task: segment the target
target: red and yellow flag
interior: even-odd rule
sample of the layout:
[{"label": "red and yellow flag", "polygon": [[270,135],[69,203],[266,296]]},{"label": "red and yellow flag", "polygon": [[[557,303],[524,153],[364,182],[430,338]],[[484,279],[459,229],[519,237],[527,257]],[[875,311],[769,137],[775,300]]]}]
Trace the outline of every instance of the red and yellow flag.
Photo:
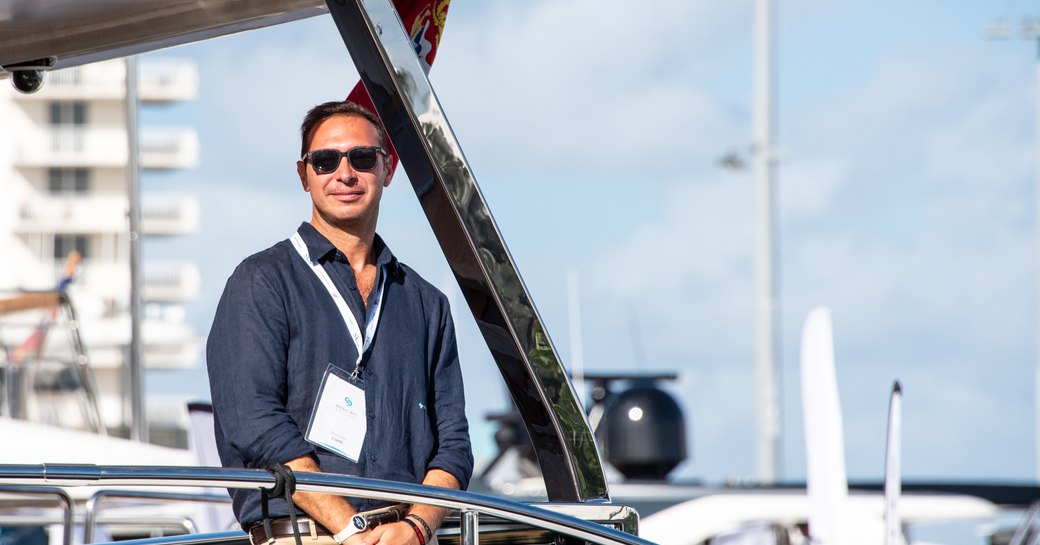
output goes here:
[{"label": "red and yellow flag", "polygon": [[[405,27],[408,31],[417,55],[425,71],[428,72],[434,60],[447,15],[450,0],[394,0],[394,5]],[[360,104],[375,112],[374,105],[362,82],[358,82],[346,99]],[[387,138],[389,153],[395,166],[397,165],[398,155],[391,141]]]}]

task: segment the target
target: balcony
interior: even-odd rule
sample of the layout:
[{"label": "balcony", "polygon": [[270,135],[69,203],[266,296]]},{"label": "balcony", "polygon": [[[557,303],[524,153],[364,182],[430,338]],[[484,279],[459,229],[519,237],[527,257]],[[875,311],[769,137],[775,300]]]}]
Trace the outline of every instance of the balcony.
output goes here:
[{"label": "balcony", "polygon": [[198,267],[193,263],[168,263],[146,262],[143,268],[143,300],[151,302],[177,302],[190,300],[198,296],[200,285],[200,273]]},{"label": "balcony", "polygon": [[198,230],[200,214],[198,201],[194,198],[186,196],[180,197],[166,197],[160,198],[154,195],[147,195],[142,204],[142,231],[145,236],[168,235],[177,235],[190,233]]},{"label": "balcony", "polygon": [[58,125],[28,128],[22,132],[14,150],[15,165],[22,167],[118,167],[127,164],[126,129],[120,126],[65,126]]},{"label": "balcony", "polygon": [[[146,305],[141,332],[145,367],[149,369],[194,368],[199,364],[202,341],[194,331],[178,314],[183,314],[183,310],[178,307],[169,307],[157,311],[153,305]],[[128,313],[121,313],[116,316],[91,321],[81,320],[81,331],[92,366],[101,382],[113,380],[110,374],[122,372],[130,341],[130,318]]]},{"label": "balcony", "polygon": [[[96,322],[105,318],[128,304],[130,288],[130,275],[128,258],[114,256],[109,259],[87,259],[82,262],[77,272],[77,276],[73,285],[76,291],[74,300],[82,322]],[[55,262],[56,268],[62,266]]]},{"label": "balcony", "polygon": [[[126,131],[125,127],[114,125],[55,125],[32,128],[24,131],[16,144],[14,164],[19,167],[118,167],[126,165],[128,156]],[[197,166],[199,149],[197,136],[193,129],[164,129],[143,127],[141,131],[139,151],[141,167],[158,169],[189,168]]]},{"label": "balcony", "polygon": [[144,358],[147,369],[183,369],[196,367],[199,363],[202,344],[198,336],[178,342],[162,343],[155,343],[147,342],[144,346]]},{"label": "balcony", "polygon": [[24,201],[18,208],[19,218],[15,228],[16,232],[23,234],[36,233],[94,233],[127,231],[129,227],[127,218],[128,204],[126,196],[112,193],[106,194],[90,194],[82,196],[38,197]]},{"label": "balcony", "polygon": [[189,168],[196,167],[198,163],[199,149],[197,134],[191,129],[174,129],[142,128],[139,146],[141,168],[162,169]]},{"label": "balcony", "polygon": [[[19,219],[15,227],[16,232],[24,234],[31,233],[86,233],[123,232],[129,229],[127,217],[129,208],[127,196],[119,193],[89,193],[81,195],[55,196],[40,196],[25,200],[18,209]],[[161,198],[146,196],[142,206],[142,233],[147,236],[180,235],[198,230],[200,213],[197,200],[189,196]]]},{"label": "balcony", "polygon": [[142,102],[169,102],[195,100],[198,95],[198,73],[194,63],[187,60],[165,59],[151,59],[142,61],[139,65],[139,85],[138,89],[139,97]]},{"label": "balcony", "polygon": [[[143,266],[142,276],[143,292],[142,300],[146,302],[160,302],[165,303],[186,301],[197,297],[200,289],[200,272],[196,264],[146,261]],[[126,301],[130,292],[130,266],[128,261],[108,261],[90,260],[81,265],[77,284],[98,296],[114,300]]]},{"label": "balcony", "polygon": [[[126,73],[124,60],[118,59],[52,71],[47,74],[45,84],[38,93],[25,95],[15,94],[16,100],[29,101],[80,100],[122,100],[126,97],[125,78]],[[198,74],[195,64],[189,60],[167,59],[143,59],[138,65],[138,95],[141,102],[158,103],[193,100],[198,97]]]},{"label": "balcony", "polygon": [[50,71],[46,74],[44,85],[37,93],[25,95],[13,95],[18,100],[29,102],[34,101],[81,100],[122,100],[125,96],[125,67],[122,62],[104,62]]}]

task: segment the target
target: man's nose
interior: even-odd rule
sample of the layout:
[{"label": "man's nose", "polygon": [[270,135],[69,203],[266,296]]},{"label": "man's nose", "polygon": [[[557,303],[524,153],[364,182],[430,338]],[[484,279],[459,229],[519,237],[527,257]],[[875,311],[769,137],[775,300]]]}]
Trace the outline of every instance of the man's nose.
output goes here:
[{"label": "man's nose", "polygon": [[348,184],[352,183],[356,183],[357,179],[356,172],[350,164],[349,158],[346,156],[342,156],[334,174],[336,179]]}]

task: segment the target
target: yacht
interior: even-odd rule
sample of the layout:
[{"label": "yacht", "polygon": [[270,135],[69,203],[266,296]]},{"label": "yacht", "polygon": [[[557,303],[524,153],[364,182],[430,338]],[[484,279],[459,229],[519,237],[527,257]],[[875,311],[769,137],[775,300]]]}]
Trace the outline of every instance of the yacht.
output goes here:
[{"label": "yacht", "polygon": [[[758,509],[764,495],[770,502],[804,493],[761,488],[748,490],[668,483],[663,478],[686,453],[681,436],[649,450],[661,459],[645,461],[635,441],[611,446],[613,466],[630,477],[613,485],[590,419],[600,418],[584,410],[426,76],[427,67],[416,55],[423,27],[403,14],[433,13],[446,7],[445,0],[266,0],[91,0],[9,0],[0,3],[0,76],[9,78],[18,91],[31,93],[46,85],[49,71],[316,16],[333,18],[346,48],[329,54],[349,54],[385,127],[470,310],[494,358],[516,410],[515,427],[526,436],[525,480],[512,483],[513,490],[459,491],[331,474],[296,474],[295,489],[406,503],[424,503],[452,509],[455,514],[438,534],[440,543],[488,543],[648,545],[640,527],[652,528],[661,543],[721,543],[732,530],[748,534],[760,526],[773,543],[794,543],[807,515]],[[95,461],[63,462],[62,439],[28,441],[44,451],[0,458],[0,533],[19,543],[89,543],[131,538],[133,545],[248,545],[249,539],[241,529],[205,520],[198,512],[170,512],[157,506],[226,504],[225,488],[285,489],[283,478],[262,470],[224,469],[205,463],[182,465],[153,453],[112,447]],[[625,415],[649,415],[652,403],[625,407]],[[985,511],[997,502],[966,502],[965,510]],[[659,522],[641,521],[637,502]],[[691,504],[706,501],[715,507],[694,513]],[[270,66],[272,78],[292,67]],[[646,400],[664,402],[650,393]]]}]

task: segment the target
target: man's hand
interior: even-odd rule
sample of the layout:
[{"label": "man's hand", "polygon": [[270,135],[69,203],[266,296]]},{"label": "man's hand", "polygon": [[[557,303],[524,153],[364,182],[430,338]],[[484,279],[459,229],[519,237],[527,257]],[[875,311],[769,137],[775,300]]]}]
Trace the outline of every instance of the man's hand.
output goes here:
[{"label": "man's hand", "polygon": [[344,541],[342,545],[364,545],[365,543],[364,539],[371,534],[371,531],[363,531],[365,532],[360,532],[351,536]]},{"label": "man's hand", "polygon": [[[339,496],[321,493],[297,491],[293,496],[295,504],[331,532],[336,533],[346,527],[350,523],[350,519],[356,512],[345,498]],[[304,456],[284,463],[295,472],[317,472],[321,471],[315,459],[309,456]]]},{"label": "man's hand", "polygon": [[361,545],[419,545],[419,540],[415,532],[409,524],[405,522],[394,522],[396,523],[383,524],[376,527],[364,535]]}]

